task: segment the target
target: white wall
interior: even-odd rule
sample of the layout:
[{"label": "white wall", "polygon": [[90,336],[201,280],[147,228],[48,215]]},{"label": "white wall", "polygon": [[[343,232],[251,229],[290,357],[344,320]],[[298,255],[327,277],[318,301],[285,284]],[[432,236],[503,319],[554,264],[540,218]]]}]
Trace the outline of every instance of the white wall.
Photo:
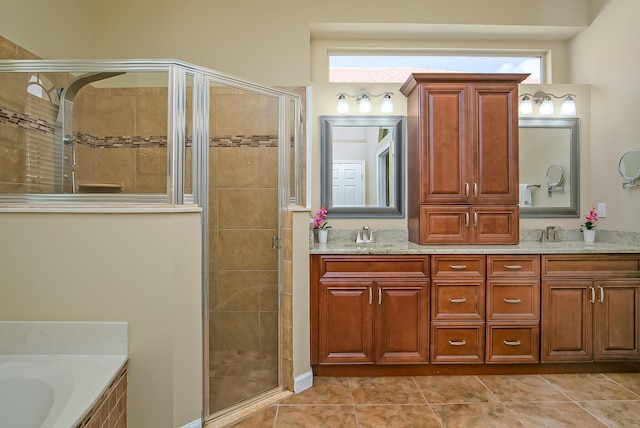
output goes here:
[{"label": "white wall", "polygon": [[80,0],[59,0],[53,1],[31,0],[0,0],[0,35],[39,56],[46,59],[95,58],[96,22],[96,1]]},{"label": "white wall", "polygon": [[179,427],[201,417],[202,404],[202,349],[200,212],[164,213],[159,208],[156,214],[84,214],[76,213],[0,212],[0,320],[7,321],[110,321],[128,322],[129,349],[128,384],[128,427]]},{"label": "white wall", "polygon": [[578,35],[569,47],[572,60],[572,80],[576,83],[590,84],[592,88],[591,95],[591,143],[588,185],[592,202],[605,202],[607,206],[607,218],[598,222],[600,228],[640,232],[640,188],[621,189],[623,180],[617,170],[618,161],[622,154],[630,149],[640,150],[640,85],[637,80],[640,66],[637,44],[640,39],[640,27],[636,19],[640,14],[640,3],[636,0],[609,0],[605,2],[597,2],[599,13],[590,27]]}]

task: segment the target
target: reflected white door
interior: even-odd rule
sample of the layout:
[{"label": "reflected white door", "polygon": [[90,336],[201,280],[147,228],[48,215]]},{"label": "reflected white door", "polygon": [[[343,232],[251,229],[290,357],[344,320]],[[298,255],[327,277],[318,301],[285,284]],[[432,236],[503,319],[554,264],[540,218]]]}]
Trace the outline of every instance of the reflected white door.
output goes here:
[{"label": "reflected white door", "polygon": [[333,206],[365,206],[365,187],[364,183],[365,175],[365,160],[351,160],[347,161],[333,161],[332,194]]}]

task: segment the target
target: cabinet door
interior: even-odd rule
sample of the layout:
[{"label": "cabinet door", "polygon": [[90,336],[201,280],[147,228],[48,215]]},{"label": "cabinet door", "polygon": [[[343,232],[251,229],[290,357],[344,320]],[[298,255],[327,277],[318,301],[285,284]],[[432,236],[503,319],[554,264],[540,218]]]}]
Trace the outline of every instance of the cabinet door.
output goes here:
[{"label": "cabinet door", "polygon": [[420,176],[421,188],[420,203],[440,204],[445,203],[468,203],[469,183],[469,167],[468,116],[467,103],[468,85],[464,83],[429,83],[421,86],[422,96],[422,108],[423,112],[420,125],[422,138],[420,156]]},{"label": "cabinet door", "polygon": [[428,354],[429,342],[428,338],[429,326],[429,292],[428,281],[383,281],[377,280],[374,298],[376,305],[375,317],[376,357],[376,363],[428,363]]},{"label": "cabinet door", "polygon": [[468,206],[460,205],[442,205],[438,206],[428,205],[422,205],[420,208],[420,244],[465,244],[469,242],[469,213]]},{"label": "cabinet door", "polygon": [[519,179],[517,92],[517,84],[472,84],[470,91],[470,114],[471,120],[470,133],[473,177],[471,181],[470,204],[518,204],[518,183]]},{"label": "cabinet door", "polygon": [[374,285],[373,281],[328,281],[322,280],[319,287],[318,318],[318,351],[320,364],[343,363],[373,363],[374,359],[373,348],[373,299]]},{"label": "cabinet door", "polygon": [[592,317],[593,310],[592,303],[595,299],[595,290],[591,280],[550,280],[542,282],[542,314],[541,319],[542,331],[541,335],[542,341],[541,362],[578,362],[591,361],[593,340]]},{"label": "cabinet door", "polygon": [[640,280],[609,280],[595,281],[596,293],[597,298],[594,304],[595,339],[594,356],[595,360],[615,360],[636,359],[640,358]]},{"label": "cabinet door", "polygon": [[519,210],[518,206],[491,206],[473,205],[470,210],[471,223],[470,244],[519,244]]}]

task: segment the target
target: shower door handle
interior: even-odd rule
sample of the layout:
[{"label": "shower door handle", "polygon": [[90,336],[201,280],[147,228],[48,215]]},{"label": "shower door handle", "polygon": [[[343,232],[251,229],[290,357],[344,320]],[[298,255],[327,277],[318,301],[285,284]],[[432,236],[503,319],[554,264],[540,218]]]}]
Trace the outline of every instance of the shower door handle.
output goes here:
[{"label": "shower door handle", "polygon": [[274,249],[279,249],[280,247],[280,240],[277,236],[273,236],[275,237],[272,237],[271,248]]}]

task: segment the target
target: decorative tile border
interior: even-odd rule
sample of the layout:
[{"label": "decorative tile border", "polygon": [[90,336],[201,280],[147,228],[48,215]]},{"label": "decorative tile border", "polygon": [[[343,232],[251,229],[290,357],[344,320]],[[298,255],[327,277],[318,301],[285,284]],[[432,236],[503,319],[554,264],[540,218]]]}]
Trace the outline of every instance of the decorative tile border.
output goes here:
[{"label": "decorative tile border", "polygon": [[[153,147],[167,147],[167,136],[151,136],[147,137],[137,136],[119,136],[97,137],[83,133],[75,133],[77,143],[94,148],[130,148]],[[273,135],[225,135],[209,137],[209,147],[278,147],[278,137]],[[38,132],[49,136],[53,139],[55,132],[55,125],[40,119],[35,119],[26,114],[22,114],[0,107],[0,124],[18,127],[30,131]],[[186,147],[192,147],[192,137],[188,137]]]}]

